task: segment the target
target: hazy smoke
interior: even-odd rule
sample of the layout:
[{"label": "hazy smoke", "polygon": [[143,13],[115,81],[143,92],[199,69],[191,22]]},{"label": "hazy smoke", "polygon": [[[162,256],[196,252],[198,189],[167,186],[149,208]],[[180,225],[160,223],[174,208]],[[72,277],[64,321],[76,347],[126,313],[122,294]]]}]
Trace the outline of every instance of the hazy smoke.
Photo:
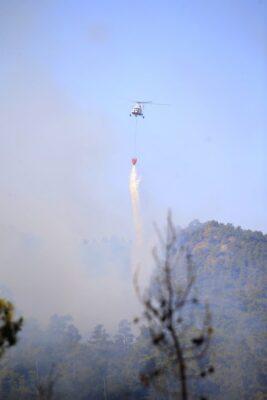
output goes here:
[{"label": "hazy smoke", "polygon": [[[81,243],[85,240],[123,234],[122,216],[112,212],[117,194],[110,190],[111,173],[110,168],[116,148],[116,135],[113,123],[102,111],[90,104],[86,110],[82,110],[63,89],[64,85],[56,80],[48,60],[45,66],[31,52],[32,39],[41,14],[41,8],[28,1],[19,6],[19,2],[1,4],[0,48],[9,55],[9,62],[6,68],[4,62],[1,67],[3,81],[0,94],[0,208],[1,212],[0,229],[0,283],[11,290],[17,306],[25,316],[32,316],[45,320],[53,313],[72,314],[79,325],[85,327],[101,322],[110,326],[121,318],[130,317],[135,304],[134,295],[131,296],[131,281],[116,270],[116,265],[103,267],[107,269],[105,274],[98,276],[90,264],[85,265],[81,256]],[[53,45],[49,36],[46,46]]]}]

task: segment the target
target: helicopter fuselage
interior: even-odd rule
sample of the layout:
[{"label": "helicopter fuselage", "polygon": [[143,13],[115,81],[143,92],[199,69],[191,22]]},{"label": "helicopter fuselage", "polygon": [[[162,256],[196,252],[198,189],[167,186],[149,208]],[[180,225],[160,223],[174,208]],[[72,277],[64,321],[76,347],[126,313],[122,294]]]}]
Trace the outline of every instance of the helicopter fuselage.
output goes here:
[{"label": "helicopter fuselage", "polygon": [[131,110],[130,115],[131,116],[136,116],[134,117],[140,116],[144,118],[142,106],[140,103],[135,103]]}]

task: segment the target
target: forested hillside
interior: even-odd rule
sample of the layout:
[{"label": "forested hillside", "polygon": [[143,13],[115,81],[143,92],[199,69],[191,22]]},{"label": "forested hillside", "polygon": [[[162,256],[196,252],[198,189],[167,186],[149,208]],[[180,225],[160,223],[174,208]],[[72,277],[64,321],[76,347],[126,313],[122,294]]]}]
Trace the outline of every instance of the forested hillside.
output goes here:
[{"label": "forested hillside", "polygon": [[[203,224],[195,221],[184,229],[179,228],[179,243],[191,255],[196,272],[196,282],[192,292],[202,301],[208,301],[212,313],[213,337],[206,356],[215,368],[215,373],[190,385],[199,395],[194,398],[199,398],[203,393],[208,399],[251,400],[262,400],[267,398],[267,354],[266,350],[267,340],[267,303],[266,299],[267,279],[267,235],[211,221]],[[53,315],[47,328],[41,328],[36,320],[26,321],[16,347],[7,351],[1,360],[0,379],[0,397],[7,400],[49,398],[40,396],[52,385],[56,399],[98,400],[103,399],[115,400],[134,399],[165,399],[164,395],[158,393],[152,388],[144,387],[139,380],[139,373],[149,367],[154,358],[156,350],[150,345],[148,333],[145,327],[141,328],[140,332],[135,338],[131,329],[131,323],[125,320],[119,323],[116,334],[109,334],[103,325],[98,325],[86,336],[82,337],[71,317]],[[85,307],[94,307],[93,303]]]},{"label": "forested hillside", "polygon": [[191,254],[196,265],[197,275],[197,288],[203,297],[208,299],[213,317],[214,335],[213,343],[210,350],[210,355],[216,368],[216,372],[212,377],[209,391],[213,398],[232,399],[256,399],[266,398],[267,388],[267,353],[266,349],[267,337],[267,236],[261,233],[234,227],[230,224],[223,224],[213,221],[204,224],[194,221],[189,227],[181,231],[181,243],[186,246]]}]

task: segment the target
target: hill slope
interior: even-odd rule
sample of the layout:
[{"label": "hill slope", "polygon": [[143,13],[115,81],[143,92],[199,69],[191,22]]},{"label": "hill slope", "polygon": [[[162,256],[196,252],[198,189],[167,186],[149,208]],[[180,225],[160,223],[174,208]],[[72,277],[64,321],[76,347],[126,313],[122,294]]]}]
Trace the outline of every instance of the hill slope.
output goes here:
[{"label": "hill slope", "polygon": [[267,393],[267,354],[266,350],[267,336],[267,236],[261,233],[234,227],[230,224],[226,225],[213,221],[202,224],[196,221],[181,231],[181,242],[193,256],[193,260],[196,266],[197,280],[197,291],[202,298],[207,298],[211,308],[215,333],[211,351],[214,364],[217,368],[217,372],[210,383],[216,394],[216,398],[220,398],[220,393],[224,393],[221,398],[236,399],[267,399],[263,393]]}]

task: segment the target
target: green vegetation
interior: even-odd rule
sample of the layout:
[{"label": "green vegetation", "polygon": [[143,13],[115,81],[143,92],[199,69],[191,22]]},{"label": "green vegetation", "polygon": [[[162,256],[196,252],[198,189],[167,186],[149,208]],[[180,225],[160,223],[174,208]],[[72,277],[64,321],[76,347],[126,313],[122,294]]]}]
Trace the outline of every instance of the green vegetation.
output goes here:
[{"label": "green vegetation", "polygon": [[[267,286],[267,236],[259,232],[245,230],[213,221],[203,224],[196,221],[184,229],[178,228],[177,247],[183,247],[194,265],[194,273],[196,277],[188,298],[197,308],[195,330],[191,339],[199,338],[198,333],[205,314],[205,307],[200,306],[207,298],[212,316],[213,333],[208,350],[198,362],[195,370],[197,379],[188,379],[188,393],[196,399],[204,398],[220,400],[261,400],[266,399],[267,387],[267,312],[266,292]],[[121,321],[115,334],[108,333],[103,325],[96,326],[89,336],[82,338],[80,333],[73,323],[71,317],[54,315],[51,319],[48,328],[41,328],[35,320],[26,320],[17,345],[6,352],[0,361],[0,398],[7,400],[27,400],[45,398],[61,400],[101,400],[147,399],[166,400],[167,396],[152,385],[147,386],[139,380],[141,372],[155,371],[156,365],[164,365],[166,352],[159,351],[159,347],[151,345],[151,334],[148,324],[141,326],[139,334],[135,337],[131,330],[131,324],[127,321]],[[174,381],[169,374],[164,381],[165,388],[169,389],[173,387]],[[208,369],[212,365],[215,369],[214,373],[210,375]],[[179,276],[173,275],[172,282],[179,281]],[[192,300],[197,299],[197,304]]]},{"label": "green vegetation", "polygon": [[[180,242],[188,248],[196,265],[198,289],[199,295],[208,298],[213,318],[214,333],[210,353],[211,362],[216,366],[215,374],[206,381],[205,386],[209,387],[210,397],[218,399],[249,399],[266,398],[267,388],[267,312],[267,236],[261,233],[234,227],[230,224],[224,225],[214,221],[202,224],[196,221],[186,229],[181,231]],[[266,397],[261,397],[264,392]]]},{"label": "green vegetation", "polygon": [[17,334],[20,330],[22,326],[22,318],[15,321],[13,320],[14,316],[14,309],[13,304],[9,302],[4,299],[0,298],[0,357],[2,356],[7,348],[12,346],[16,344],[17,338]]}]

